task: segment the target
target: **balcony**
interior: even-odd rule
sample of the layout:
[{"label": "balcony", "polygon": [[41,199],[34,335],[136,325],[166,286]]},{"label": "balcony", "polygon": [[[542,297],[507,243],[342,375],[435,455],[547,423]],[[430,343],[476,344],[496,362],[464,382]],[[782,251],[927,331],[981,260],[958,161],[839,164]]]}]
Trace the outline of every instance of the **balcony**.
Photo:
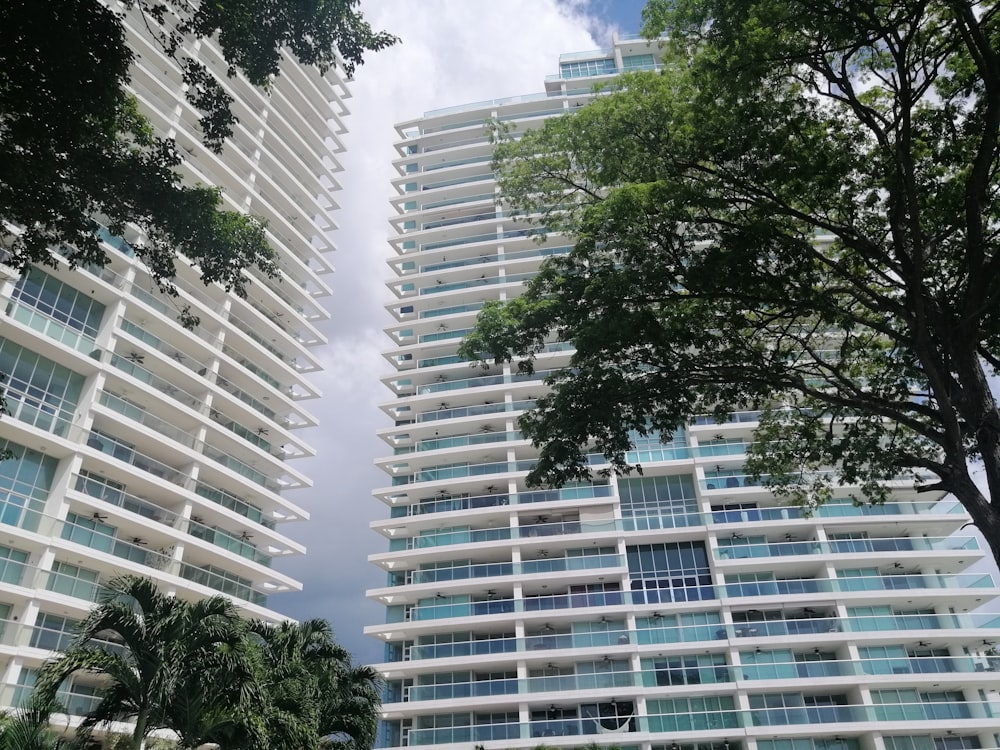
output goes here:
[{"label": "balcony", "polygon": [[562,501],[575,501],[612,496],[611,486],[596,484],[585,485],[581,484],[556,490],[547,490],[531,491],[509,494],[492,494],[479,496],[459,495],[451,495],[446,492],[440,493],[440,497],[422,499],[415,504],[392,507],[392,518],[421,515],[431,513],[451,512],[488,507]]},{"label": "balcony", "polygon": [[814,555],[893,552],[972,551],[981,549],[975,537],[899,537],[895,538],[866,538],[819,541],[738,544],[728,541],[713,552],[719,560]]}]

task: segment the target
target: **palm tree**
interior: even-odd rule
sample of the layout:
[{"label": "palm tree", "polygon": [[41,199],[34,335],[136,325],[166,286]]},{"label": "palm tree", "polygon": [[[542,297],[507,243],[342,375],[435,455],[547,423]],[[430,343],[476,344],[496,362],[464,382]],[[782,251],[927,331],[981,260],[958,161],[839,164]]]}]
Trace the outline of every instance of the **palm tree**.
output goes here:
[{"label": "palm tree", "polygon": [[80,624],[78,635],[66,651],[42,668],[37,690],[42,699],[53,700],[61,682],[79,670],[104,674],[108,681],[99,704],[85,717],[78,732],[86,738],[95,726],[117,720],[132,721],[134,728],[128,750],[139,750],[145,737],[156,728],[172,729],[179,735],[182,747],[194,747],[207,741],[204,717],[230,712],[234,715],[255,696],[245,628],[232,602],[220,596],[193,603],[163,595],[151,580],[127,575],[110,581],[90,615]]},{"label": "palm tree", "polygon": [[373,746],[380,708],[378,675],[368,667],[352,667],[350,653],[334,641],[333,632],[327,620],[313,619],[298,624],[286,622],[276,625],[255,621],[249,626],[258,637],[262,688],[268,699],[265,715],[271,746],[299,750],[312,750],[337,746],[368,750]]},{"label": "palm tree", "polygon": [[321,721],[321,735],[327,739],[321,746],[331,748],[344,748],[348,750],[370,750],[375,744],[378,722],[380,714],[382,681],[379,675],[373,668],[363,665],[354,666],[345,651],[346,659],[331,666],[330,670],[321,681],[321,687],[327,699],[324,703]]},{"label": "palm tree", "polygon": [[49,728],[49,719],[53,706],[33,697],[26,707],[18,710],[0,715],[0,750],[56,750],[58,739]]}]

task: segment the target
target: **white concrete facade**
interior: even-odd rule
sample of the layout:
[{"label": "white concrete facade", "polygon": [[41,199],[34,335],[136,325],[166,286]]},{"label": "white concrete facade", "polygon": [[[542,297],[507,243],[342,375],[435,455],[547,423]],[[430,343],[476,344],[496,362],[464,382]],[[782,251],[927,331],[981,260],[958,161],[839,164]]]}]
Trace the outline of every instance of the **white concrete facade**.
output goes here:
[{"label": "white concrete facade", "polygon": [[[179,263],[176,299],[161,295],[131,248],[143,238],[132,228],[121,238],[98,228],[111,262],[103,268],[34,268],[20,275],[4,267],[0,287],[4,313],[0,328],[0,363],[10,415],[0,420],[0,444],[18,457],[0,464],[0,704],[18,704],[26,694],[43,659],[69,642],[74,625],[90,610],[103,582],[121,573],[152,577],[165,592],[193,600],[221,593],[231,596],[247,616],[273,621],[285,619],[267,605],[269,595],[302,588],[299,582],[271,568],[274,558],[305,553],[287,522],[307,520],[307,514],[283,493],[311,484],[290,460],[314,454],[298,430],[317,423],[302,402],[320,395],[308,376],[320,368],[313,348],[326,342],[316,323],[329,317],[320,300],[330,291],[322,276],[333,270],[327,258],[340,150],[349,93],[335,71],[322,76],[287,59],[269,91],[260,91],[240,77],[229,78],[217,46],[203,40],[186,51],[214,70],[232,97],[239,123],[220,156],[202,146],[197,113],[184,99],[180,75],[151,40],[143,20],[132,14],[125,21],[136,54],[131,88],[159,134],[174,138],[185,157],[181,170],[187,181],[221,187],[225,208],[262,217],[278,257],[281,277],[269,280],[254,272],[245,300],[201,282],[197,270]],[[72,713],[88,711],[96,699],[93,678],[78,674],[63,692]],[[201,322],[193,331],[180,326],[177,314],[186,306]]]},{"label": "white concrete facade", "polygon": [[498,202],[484,122],[491,117],[527,129],[586,102],[595,81],[624,70],[655,67],[657,48],[636,39],[615,39],[611,49],[564,56],[542,94],[440,110],[399,125],[393,270],[389,359],[397,370],[385,382],[396,397],[383,408],[395,424],[380,431],[393,453],[378,461],[392,480],[373,494],[386,506],[385,519],[372,524],[389,546],[369,559],[386,571],[387,584],[368,593],[386,607],[386,622],[366,629],[387,645],[382,671],[387,682],[381,747],[513,748],[598,745],[659,750],[937,750],[997,746],[1000,718],[997,588],[992,574],[967,570],[988,557],[962,527],[969,521],[957,502],[913,491],[913,482],[899,482],[884,507],[857,507],[844,494],[808,517],[745,476],[742,467],[757,415],[742,412],[719,424],[706,415],[665,444],[641,442],[629,460],[643,464],[643,477],[600,479],[554,491],[531,490],[523,480],[537,452],[517,431],[517,416],[543,392],[545,372],[568,363],[569,347],[554,341],[528,378],[507,367],[473,369],[454,354],[484,301],[515,297],[546,255],[568,251],[572,238],[552,235],[541,245]]}]

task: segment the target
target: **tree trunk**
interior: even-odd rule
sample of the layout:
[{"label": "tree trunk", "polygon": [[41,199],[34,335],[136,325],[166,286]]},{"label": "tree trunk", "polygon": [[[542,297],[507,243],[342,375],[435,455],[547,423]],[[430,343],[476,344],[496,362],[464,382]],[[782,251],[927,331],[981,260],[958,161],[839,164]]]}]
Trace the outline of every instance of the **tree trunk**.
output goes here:
[{"label": "tree trunk", "polygon": [[148,714],[141,713],[136,716],[135,727],[130,745],[130,750],[142,750],[142,746],[145,738],[148,719]]}]

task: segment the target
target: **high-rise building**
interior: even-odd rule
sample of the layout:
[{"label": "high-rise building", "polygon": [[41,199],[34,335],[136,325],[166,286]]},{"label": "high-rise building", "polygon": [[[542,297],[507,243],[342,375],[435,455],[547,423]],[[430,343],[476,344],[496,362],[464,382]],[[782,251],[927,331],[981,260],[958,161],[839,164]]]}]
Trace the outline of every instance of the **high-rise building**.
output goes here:
[{"label": "high-rise building", "polygon": [[[319,395],[307,376],[320,368],[312,347],[325,342],[316,324],[328,316],[318,300],[330,291],[321,277],[332,269],[323,255],[329,250],[337,164],[348,93],[335,71],[324,76],[286,59],[268,91],[256,89],[239,76],[229,77],[217,45],[204,39],[185,51],[213,70],[233,99],[239,122],[221,155],[203,148],[196,111],[186,102],[181,74],[149,36],[144,19],[134,13],[124,18],[135,54],[131,90],[158,133],[175,139],[186,159],[180,169],[187,181],[221,187],[225,208],[262,217],[281,269],[276,279],[253,275],[245,300],[202,282],[196,269],[179,263],[176,299],[160,293],[131,248],[143,238],[131,229],[121,238],[94,223],[111,260],[104,268],[31,268],[21,275],[4,266],[0,285],[4,314],[0,330],[0,363],[9,415],[0,420],[0,448],[10,449],[16,458],[0,462],[0,704],[21,702],[45,657],[70,641],[75,624],[89,612],[103,582],[121,573],[152,577],[164,591],[191,600],[222,593],[233,598],[246,615],[274,622],[284,618],[269,608],[269,595],[300,588],[300,583],[271,567],[276,558],[305,552],[289,535],[285,523],[308,517],[284,492],[310,484],[290,459],[313,453],[298,430],[316,423],[302,401]],[[73,713],[83,713],[96,702],[93,676],[78,674],[64,687],[63,700]],[[180,326],[177,315],[186,308],[201,321],[192,331]]]},{"label": "high-rise building", "polygon": [[379,462],[392,481],[374,494],[386,507],[385,518],[372,526],[387,539],[388,550],[370,556],[388,577],[370,596],[385,606],[386,620],[366,631],[385,642],[383,747],[508,747],[601,745],[658,750],[935,750],[996,747],[1000,741],[1000,666],[996,584],[961,506],[940,495],[914,492],[912,481],[895,483],[885,505],[857,506],[843,492],[810,516],[785,504],[742,470],[758,414],[736,412],[720,423],[706,414],[666,440],[639,440],[628,460],[643,464],[643,475],[580,482],[557,490],[532,489],[524,481],[537,453],[518,431],[518,417],[543,391],[545,374],[568,363],[569,346],[555,341],[538,358],[533,376],[505,365],[471,369],[455,352],[485,301],[515,297],[544,258],[569,251],[572,238],[555,234],[539,245],[528,224],[506,212],[495,191],[485,120],[515,124],[515,134],[587,102],[595,82],[623,71],[656,67],[657,48],[637,39],[615,39],[612,49],[563,56],[544,93],[439,110],[400,125],[392,290],[391,402],[383,407],[395,424],[380,432],[392,454]]}]

